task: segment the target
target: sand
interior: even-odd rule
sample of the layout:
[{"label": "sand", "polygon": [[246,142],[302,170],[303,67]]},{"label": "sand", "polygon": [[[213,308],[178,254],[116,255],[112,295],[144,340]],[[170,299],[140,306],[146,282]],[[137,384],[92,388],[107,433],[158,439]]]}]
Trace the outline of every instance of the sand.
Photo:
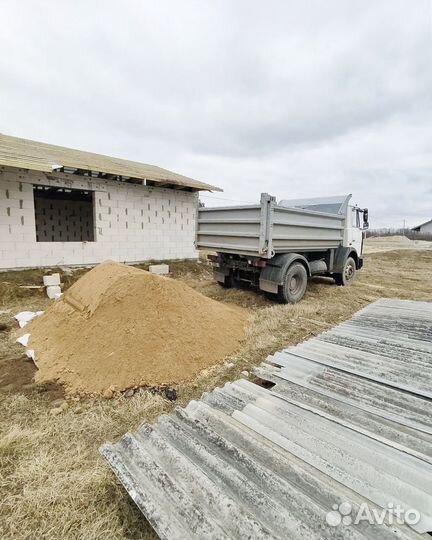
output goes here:
[{"label": "sand", "polygon": [[412,240],[404,236],[398,235],[392,235],[394,236],[371,237],[366,239],[364,249],[364,253],[373,253],[393,251],[420,249],[432,249],[432,241],[416,240]]},{"label": "sand", "polygon": [[240,308],[228,306],[200,294],[181,282],[117,263],[105,262],[92,269],[81,278],[40,317],[31,322],[25,330],[31,333],[29,348],[34,349],[39,369],[34,378],[39,383],[55,381],[64,385],[66,392],[73,394],[101,394],[109,397],[112,393],[143,386],[148,387],[177,384],[191,379],[202,370],[218,363],[236,350],[244,338],[247,321],[246,312]]}]

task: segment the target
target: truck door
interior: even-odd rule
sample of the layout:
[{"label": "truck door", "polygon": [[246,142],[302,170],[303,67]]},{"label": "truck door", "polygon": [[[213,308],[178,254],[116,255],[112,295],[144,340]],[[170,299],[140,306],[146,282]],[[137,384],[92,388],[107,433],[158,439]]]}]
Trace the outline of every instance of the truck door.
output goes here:
[{"label": "truck door", "polygon": [[363,232],[361,224],[360,215],[360,210],[358,207],[354,207],[350,206],[348,211],[351,227],[348,228],[347,233],[348,246],[353,247],[356,251],[359,257],[362,255]]}]

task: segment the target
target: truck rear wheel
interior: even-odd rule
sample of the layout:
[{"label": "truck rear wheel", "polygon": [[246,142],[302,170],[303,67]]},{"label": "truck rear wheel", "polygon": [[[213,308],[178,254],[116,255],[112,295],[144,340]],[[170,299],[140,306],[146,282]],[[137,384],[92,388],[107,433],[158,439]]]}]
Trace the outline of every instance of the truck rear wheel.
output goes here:
[{"label": "truck rear wheel", "polygon": [[354,280],[356,273],[356,263],[352,257],[348,257],[345,263],[343,271],[341,274],[335,274],[334,277],[336,284],[340,286],[346,286],[350,284]]},{"label": "truck rear wheel", "polygon": [[300,301],[304,296],[307,285],[307,273],[305,267],[300,263],[293,263],[288,269],[283,284],[279,289],[278,298],[280,302],[294,304]]}]

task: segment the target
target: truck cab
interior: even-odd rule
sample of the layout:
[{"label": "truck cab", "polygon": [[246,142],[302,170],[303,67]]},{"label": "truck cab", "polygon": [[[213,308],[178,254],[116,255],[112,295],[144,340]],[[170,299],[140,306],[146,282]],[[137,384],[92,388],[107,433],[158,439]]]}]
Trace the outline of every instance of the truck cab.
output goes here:
[{"label": "truck cab", "polygon": [[354,249],[360,259],[362,257],[364,236],[364,224],[363,215],[364,211],[357,206],[348,205],[347,218],[347,226],[344,231],[344,240],[343,244]]}]

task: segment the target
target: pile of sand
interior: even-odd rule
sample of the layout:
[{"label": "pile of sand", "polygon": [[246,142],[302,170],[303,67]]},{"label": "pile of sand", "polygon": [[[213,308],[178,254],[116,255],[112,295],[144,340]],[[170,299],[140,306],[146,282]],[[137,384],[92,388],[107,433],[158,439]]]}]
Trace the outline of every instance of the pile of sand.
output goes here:
[{"label": "pile of sand", "polygon": [[203,369],[222,361],[226,356],[234,352],[244,337],[247,315],[242,309],[225,305],[204,296],[179,281],[154,275],[142,270],[111,262],[105,262],[88,272],[80,279],[40,317],[31,322],[25,331],[31,333],[29,348],[34,349],[39,369],[35,378],[38,382],[56,381],[64,385],[67,392],[85,394],[95,393],[102,394],[140,386],[172,385],[192,378]]},{"label": "pile of sand", "polygon": [[373,253],[401,250],[412,249],[432,249],[432,242],[421,240],[413,240],[401,235],[392,235],[394,236],[371,237],[366,239],[364,250],[365,253]]}]

